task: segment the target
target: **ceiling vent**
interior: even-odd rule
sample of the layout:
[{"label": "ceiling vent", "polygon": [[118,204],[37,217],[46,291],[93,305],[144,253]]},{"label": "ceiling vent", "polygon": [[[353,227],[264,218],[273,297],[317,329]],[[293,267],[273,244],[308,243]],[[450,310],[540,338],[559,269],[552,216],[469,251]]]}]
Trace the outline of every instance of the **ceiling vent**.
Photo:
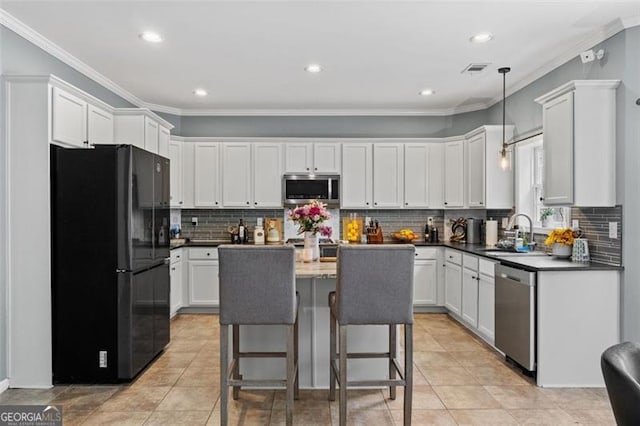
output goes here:
[{"label": "ceiling vent", "polygon": [[488,65],[491,65],[488,63],[470,63],[466,68],[461,71],[461,73],[466,74],[464,73],[471,74],[478,73],[483,71]]}]

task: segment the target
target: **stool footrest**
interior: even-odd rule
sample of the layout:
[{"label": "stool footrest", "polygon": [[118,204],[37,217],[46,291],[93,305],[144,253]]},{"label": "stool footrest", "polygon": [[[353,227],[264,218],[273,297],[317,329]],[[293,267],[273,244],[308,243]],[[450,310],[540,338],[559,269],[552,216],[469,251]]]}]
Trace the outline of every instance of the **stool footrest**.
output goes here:
[{"label": "stool footrest", "polygon": [[240,358],[285,358],[286,356],[286,352],[240,352],[236,355]]},{"label": "stool footrest", "polygon": [[[391,386],[398,385],[405,386],[406,384],[404,373],[404,371],[395,357],[392,361],[394,367],[397,373],[401,377],[398,379],[385,379],[375,380],[353,381],[347,381],[347,386],[369,386],[373,385],[380,386]],[[334,372],[337,381],[340,386],[339,373],[339,368],[335,360],[330,360],[330,364],[331,368]]]},{"label": "stool footrest", "polygon": [[[366,352],[364,353],[348,353],[347,356],[348,359],[356,359],[377,358],[390,358],[390,354],[389,352],[379,353],[374,353]],[[339,358],[339,353],[337,355]]]},{"label": "stool footrest", "polygon": [[240,380],[230,379],[228,383],[231,386],[244,386],[242,387],[251,386],[286,386],[286,380],[274,379],[266,379],[244,380]]}]

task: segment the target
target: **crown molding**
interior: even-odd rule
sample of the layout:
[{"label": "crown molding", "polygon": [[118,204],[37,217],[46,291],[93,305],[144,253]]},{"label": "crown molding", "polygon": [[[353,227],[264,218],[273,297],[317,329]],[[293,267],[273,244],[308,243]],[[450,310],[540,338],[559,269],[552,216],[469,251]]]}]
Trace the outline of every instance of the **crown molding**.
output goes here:
[{"label": "crown molding", "polygon": [[4,26],[69,66],[136,106],[141,107],[145,107],[145,102],[103,75],[71,54],[4,10],[0,8],[0,24]]},{"label": "crown molding", "polygon": [[[486,102],[448,108],[427,110],[419,109],[232,109],[185,109],[146,102],[120,86],[51,41],[4,10],[0,8],[0,25],[4,26],[109,90],[138,107],[179,116],[447,116],[487,109],[502,100],[502,94]],[[592,32],[578,43],[568,48],[559,48],[555,59],[544,64],[507,88],[506,97],[518,91],[574,58],[582,52],[595,46],[623,30],[640,25],[640,15],[630,18],[616,19],[603,27]]]},{"label": "crown molding", "polygon": [[[592,48],[618,33],[626,29],[640,25],[640,16],[629,18],[623,20],[618,18],[601,28],[594,31],[589,34],[578,43],[569,48],[559,52],[553,60],[546,63],[510,86],[506,90],[507,97],[522,89],[562,65],[577,57],[582,52]],[[499,95],[486,104],[486,108],[489,108],[497,103],[502,101],[502,95]]]}]

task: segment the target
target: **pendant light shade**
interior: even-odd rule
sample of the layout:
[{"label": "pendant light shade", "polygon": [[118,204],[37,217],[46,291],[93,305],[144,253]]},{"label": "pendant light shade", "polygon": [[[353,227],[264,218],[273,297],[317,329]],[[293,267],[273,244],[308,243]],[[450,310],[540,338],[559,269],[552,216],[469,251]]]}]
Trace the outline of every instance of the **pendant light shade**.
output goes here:
[{"label": "pendant light shade", "polygon": [[510,153],[508,149],[508,145],[506,139],[506,132],[505,128],[506,124],[506,74],[512,70],[508,67],[502,67],[497,70],[503,77],[503,88],[502,111],[502,148],[500,151],[500,166],[502,170],[509,170],[511,166]]}]

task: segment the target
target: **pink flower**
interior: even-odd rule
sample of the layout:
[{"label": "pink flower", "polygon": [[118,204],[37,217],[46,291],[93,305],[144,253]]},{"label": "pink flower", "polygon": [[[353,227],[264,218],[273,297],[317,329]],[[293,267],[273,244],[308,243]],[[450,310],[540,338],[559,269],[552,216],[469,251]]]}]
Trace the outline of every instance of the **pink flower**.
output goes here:
[{"label": "pink flower", "polygon": [[324,226],[324,225],[319,227],[319,231],[321,235],[325,237],[330,238],[332,234],[332,228],[329,226]]}]

